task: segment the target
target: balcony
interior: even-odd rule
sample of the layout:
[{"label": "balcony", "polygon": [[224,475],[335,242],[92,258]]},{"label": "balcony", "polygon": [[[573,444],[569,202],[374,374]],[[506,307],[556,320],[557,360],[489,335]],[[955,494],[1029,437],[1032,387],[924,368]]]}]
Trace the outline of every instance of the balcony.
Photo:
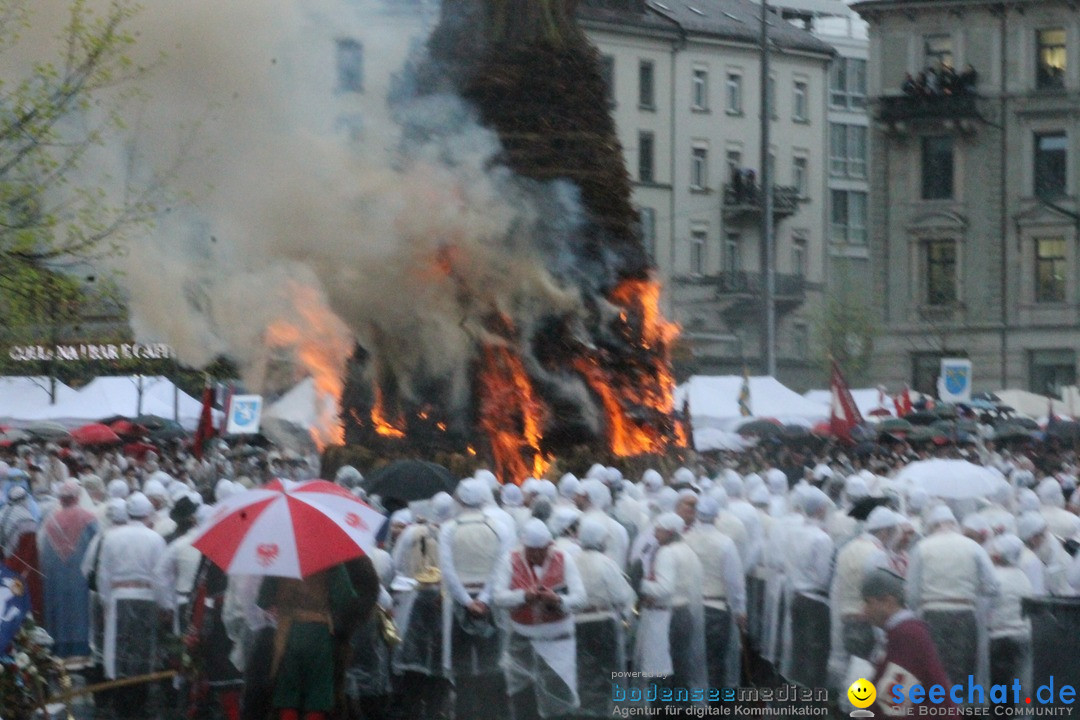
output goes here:
[{"label": "balcony", "polygon": [[[722,214],[724,221],[733,223],[744,222],[760,217],[763,198],[760,186],[756,184],[735,186],[729,183],[724,185],[723,191]],[[801,199],[797,188],[792,186],[779,186],[773,185],[773,211],[774,219],[783,219],[796,213]]]},{"label": "balcony", "polygon": [[[746,322],[748,314],[760,312],[764,294],[764,278],[761,272],[729,271],[710,276],[690,277],[679,278],[679,283],[688,286],[697,286],[701,291],[712,286],[712,301],[720,304],[720,311],[729,325],[740,325]],[[796,308],[806,300],[806,281],[803,276],[776,273],[775,278],[775,306],[778,313],[783,314]]]},{"label": "balcony", "polygon": [[978,108],[978,96],[971,94],[959,95],[916,96],[885,96],[877,98],[874,103],[876,110],[876,120],[892,132],[906,134],[917,127],[924,128],[932,126],[946,130],[957,130],[967,133],[975,132],[980,124],[985,122]]}]

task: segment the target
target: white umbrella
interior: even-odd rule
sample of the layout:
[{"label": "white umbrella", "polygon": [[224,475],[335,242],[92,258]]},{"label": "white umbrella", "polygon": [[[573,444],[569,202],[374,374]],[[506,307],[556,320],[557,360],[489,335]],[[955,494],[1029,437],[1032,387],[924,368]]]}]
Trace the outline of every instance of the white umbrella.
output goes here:
[{"label": "white umbrella", "polygon": [[987,496],[999,486],[1000,474],[987,467],[979,466],[965,460],[943,459],[932,459],[912,463],[901,470],[894,478],[895,482],[922,489],[933,497],[952,499],[967,499]]}]

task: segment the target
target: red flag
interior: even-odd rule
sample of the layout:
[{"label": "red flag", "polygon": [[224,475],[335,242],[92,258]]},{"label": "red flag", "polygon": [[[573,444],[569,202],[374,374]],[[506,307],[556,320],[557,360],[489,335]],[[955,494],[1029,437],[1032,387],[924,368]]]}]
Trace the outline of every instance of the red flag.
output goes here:
[{"label": "red flag", "polygon": [[214,393],[212,386],[208,383],[204,389],[200,417],[193,441],[193,455],[201,461],[205,444],[215,433],[212,412]]},{"label": "red flag", "polygon": [[904,390],[894,398],[894,404],[897,412],[897,416],[902,418],[912,412],[912,405],[909,388],[905,385]]},{"label": "red flag", "polygon": [[852,442],[851,432],[853,428],[863,423],[863,419],[852,397],[849,386],[848,386],[835,359],[832,362],[831,393],[832,398],[831,405],[830,425],[833,434],[838,438],[847,442]]}]

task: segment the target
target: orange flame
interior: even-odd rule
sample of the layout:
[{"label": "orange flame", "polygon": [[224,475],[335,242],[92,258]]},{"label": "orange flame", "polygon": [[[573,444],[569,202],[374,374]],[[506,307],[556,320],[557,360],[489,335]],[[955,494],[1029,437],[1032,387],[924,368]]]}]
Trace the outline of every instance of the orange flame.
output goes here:
[{"label": "orange flame", "polygon": [[385,414],[383,393],[377,381],[374,385],[374,401],[370,415],[375,431],[381,436],[395,438],[402,438],[406,436],[405,429],[406,424],[404,417],[401,413],[392,421],[387,418]]},{"label": "orange flame", "polygon": [[265,344],[272,348],[291,348],[300,367],[313,378],[318,399],[318,417],[315,426],[308,430],[320,451],[328,444],[342,444],[344,440],[344,428],[338,413],[339,404],[344,388],[344,368],[352,347],[352,341],[346,326],[326,305],[317,289],[291,282],[285,286],[298,317],[295,321],[279,319],[266,326]]},{"label": "orange flame", "polygon": [[[621,377],[618,383],[595,356],[576,358],[573,365],[600,399],[607,419],[610,450],[617,456],[623,457],[664,452],[668,446],[687,447],[687,434],[681,423],[673,422],[675,381],[670,364],[670,345],[678,337],[679,329],[677,325],[664,319],[659,307],[661,286],[654,280],[626,279],[612,291],[610,299],[624,308],[620,313],[623,334],[633,338],[642,351],[645,363],[632,378]],[[630,416],[627,408],[643,408],[673,424],[668,431],[656,426],[655,422],[642,422]],[[631,326],[637,320],[639,328]]]},{"label": "orange flame", "polygon": [[[547,407],[536,394],[520,357],[510,347],[490,345],[484,348],[482,367],[478,375],[480,418],[480,426],[489,437],[495,462],[495,472],[502,482],[520,483],[529,476],[541,477],[552,461],[540,451],[543,424],[548,412]],[[531,463],[525,457],[531,455]]]},{"label": "orange flame", "polygon": [[[611,293],[611,299],[623,307],[637,309],[641,315],[641,324],[642,346],[646,348],[661,347],[665,354],[665,362],[670,360],[667,350],[672,342],[678,337],[680,330],[677,324],[666,320],[661,313],[659,306],[661,291],[661,284],[654,280],[628,279],[621,282]],[[626,321],[626,312],[621,318]]]}]

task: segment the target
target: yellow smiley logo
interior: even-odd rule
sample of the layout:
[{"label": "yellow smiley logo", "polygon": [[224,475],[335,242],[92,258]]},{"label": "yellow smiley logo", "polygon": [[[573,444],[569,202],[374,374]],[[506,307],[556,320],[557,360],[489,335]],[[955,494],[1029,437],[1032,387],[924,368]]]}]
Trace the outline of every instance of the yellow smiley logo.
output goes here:
[{"label": "yellow smiley logo", "polygon": [[850,686],[847,693],[849,701],[857,708],[866,708],[873,704],[876,698],[876,687],[864,678],[860,678]]}]

